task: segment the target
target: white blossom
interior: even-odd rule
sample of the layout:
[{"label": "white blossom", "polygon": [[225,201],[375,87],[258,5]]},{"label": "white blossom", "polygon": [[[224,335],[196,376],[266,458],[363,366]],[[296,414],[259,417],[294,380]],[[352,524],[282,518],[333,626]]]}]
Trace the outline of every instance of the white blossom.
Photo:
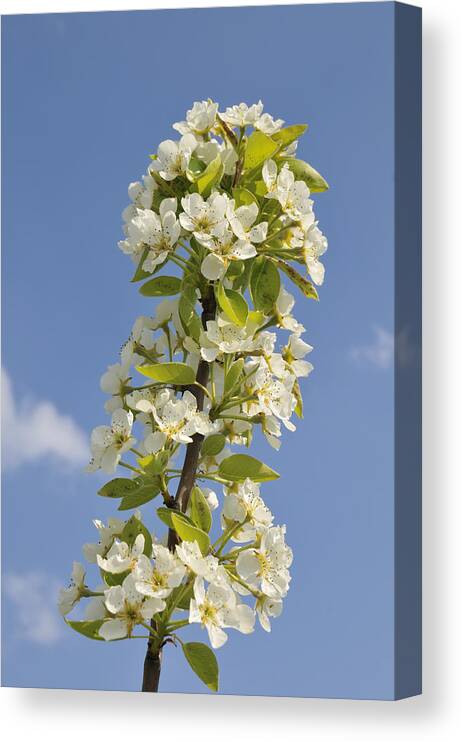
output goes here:
[{"label": "white blossom", "polygon": [[161,201],[159,208],[159,214],[151,210],[138,210],[136,215],[128,225],[128,238],[122,247],[125,252],[140,256],[144,250],[149,249],[142,266],[145,271],[152,272],[156,266],[162,263],[175,248],[180,235],[181,229],[175,213],[178,200],[174,198],[166,198]]},{"label": "white blossom", "polygon": [[259,209],[257,204],[253,203],[235,208],[233,200],[227,206],[227,217],[231,227],[236,236],[241,240],[252,243],[260,243],[266,238],[268,225],[265,221],[256,225],[254,224],[257,218]]},{"label": "white blossom", "polygon": [[85,588],[84,582],[85,578],[85,571],[83,566],[78,562],[73,562],[73,566],[70,584],[67,588],[62,588],[59,593],[58,603],[60,612],[64,616],[68,614],[79,600]]},{"label": "white blossom", "polygon": [[292,334],[289,339],[289,343],[284,350],[283,357],[285,360],[286,367],[289,367],[296,377],[306,377],[314,369],[310,362],[303,360],[305,356],[313,350],[313,347],[301,339],[301,337],[297,334]]},{"label": "white blossom", "polygon": [[323,284],[325,272],[324,267],[319,258],[327,249],[328,243],[326,238],[318,227],[317,223],[313,223],[307,231],[303,247],[303,253],[309,275],[317,286]]},{"label": "white blossom", "polygon": [[282,286],[281,286],[279,294],[275,304],[275,308],[279,324],[279,326],[292,332],[298,334],[304,332],[304,326],[297,321],[291,314],[295,303],[294,297]]},{"label": "white blossom", "polygon": [[194,193],[186,196],[181,200],[183,211],[179,217],[180,223],[183,229],[193,233],[194,237],[203,245],[208,246],[212,241],[214,237],[220,237],[223,233],[227,225],[225,216],[227,205],[227,198],[223,195],[214,193],[205,201],[199,193]]},{"label": "white blossom", "polygon": [[289,371],[282,374],[281,378],[275,378],[264,361],[261,361],[253,379],[253,390],[258,399],[257,403],[251,403],[251,407],[255,407],[266,415],[273,415],[282,421],[285,426],[291,430],[295,429],[293,424],[289,422],[295,404],[291,393],[294,383],[294,377]]},{"label": "white blossom", "polygon": [[228,578],[225,569],[220,564],[218,559],[210,554],[203,556],[196,541],[183,541],[176,546],[176,554],[184,565],[192,572],[196,575],[201,577],[214,584],[228,584]]},{"label": "white blossom", "polygon": [[181,137],[180,141],[167,140],[163,141],[159,146],[157,154],[157,159],[153,161],[153,168],[164,180],[169,181],[173,180],[179,176],[184,174],[188,167],[191,156],[197,145],[197,141],[194,135],[188,133]]},{"label": "white blossom", "polygon": [[270,136],[280,130],[284,124],[284,120],[280,119],[274,119],[271,115],[267,113],[263,113],[255,123],[254,126],[257,129]]},{"label": "white blossom", "polygon": [[99,532],[99,543],[85,543],[82,548],[85,559],[90,563],[96,563],[98,554],[105,555],[112,544],[116,536],[120,535],[125,525],[125,521],[112,517],[108,519],[107,527],[101,520],[96,519],[92,522]]},{"label": "white blossom", "polygon": [[173,124],[173,128],[183,134],[191,133],[197,135],[203,135],[207,133],[214,127],[216,116],[218,109],[218,104],[209,100],[205,101],[195,102],[192,107],[186,114],[186,121],[178,122]]},{"label": "white blossom", "polygon": [[248,240],[236,239],[235,234],[228,228],[223,231],[220,237],[216,237],[210,240],[206,245],[210,252],[203,260],[201,266],[201,273],[209,280],[217,280],[223,277],[226,272],[230,262],[238,260],[245,260],[253,257],[257,254],[254,245]]},{"label": "white blossom", "polygon": [[246,550],[239,553],[236,563],[236,569],[239,576],[248,584],[254,588],[261,590],[264,595],[271,598],[280,598],[285,597],[289,588],[290,579],[289,568],[292,562],[292,552],[285,542],[285,526],[272,526],[263,536],[259,548]]},{"label": "white blossom", "polygon": [[152,162],[150,164],[147,174],[143,176],[143,183],[137,181],[129,184],[128,193],[132,203],[127,206],[121,214],[126,226],[136,214],[138,209],[150,209],[152,206],[154,193],[158,187],[151,173]]},{"label": "white blossom", "polygon": [[110,413],[123,406],[124,402],[124,392],[129,376],[129,363],[117,363],[108,366],[107,370],[102,376],[100,382],[100,387],[103,392],[112,395],[110,400],[105,403],[105,410]]},{"label": "white blossom", "polygon": [[152,597],[165,598],[171,593],[174,588],[180,585],[185,575],[186,571],[185,567],[177,556],[171,552],[164,546],[156,543],[153,547],[154,566],[148,556],[142,555],[138,558],[133,574],[136,588],[141,594]]},{"label": "white blossom", "polygon": [[153,332],[155,326],[152,318],[144,316],[139,316],[134,323],[129,340],[126,342],[121,351],[121,361],[124,366],[137,365],[143,361],[145,358],[136,351],[142,349],[149,352],[153,350],[155,346],[155,342]]},{"label": "white blossom", "polygon": [[278,173],[276,164],[273,160],[269,160],[264,164],[262,172],[263,179],[267,188],[267,192],[266,197],[278,200],[284,213],[292,220],[297,222],[306,214],[312,212],[312,202],[310,198],[310,191],[304,181],[296,181],[293,173],[286,163]]},{"label": "white blossom", "polygon": [[143,442],[147,453],[155,453],[161,449],[168,440],[186,444],[190,443],[195,433],[208,434],[210,427],[210,422],[206,414],[197,410],[197,401],[193,394],[187,390],[181,399],[168,398],[163,407],[158,407],[147,400],[140,400],[136,405],[137,409],[152,415],[156,430],[148,435]]},{"label": "white blossom", "polygon": [[143,553],[145,545],[145,538],[143,534],[138,534],[131,548],[125,541],[115,541],[104,558],[98,554],[97,561],[98,566],[106,572],[118,574],[135,569],[138,560]]},{"label": "white blossom", "polygon": [[208,321],[206,325],[206,331],[201,333],[200,337],[201,349],[201,356],[209,362],[215,361],[220,353],[230,354],[231,353],[241,352],[253,348],[253,341],[246,327],[241,329],[233,323],[225,319],[219,315],[218,319]]},{"label": "white blossom", "polygon": [[133,414],[122,409],[118,409],[113,412],[110,426],[99,426],[94,429],[91,436],[91,451],[92,457],[86,471],[93,472],[100,468],[107,473],[112,473],[115,469],[120,460],[122,454],[127,451],[135,444],[136,440],[131,434],[133,422]]},{"label": "white blossom", "polygon": [[248,107],[244,102],[230,107],[227,107],[225,112],[220,114],[221,119],[231,126],[234,127],[245,127],[249,125],[254,125],[261,117],[263,110],[263,103],[259,99],[259,102]]},{"label": "white blossom", "polygon": [[[304,265],[314,285],[323,284],[324,267],[320,260],[327,248],[327,239],[318,227],[308,186],[293,173],[297,141],[264,162],[260,176],[250,165],[245,153],[252,135],[254,141],[277,135],[285,121],[264,112],[262,102],[229,106],[219,115],[218,104],[209,99],[194,102],[183,120],[172,125],[181,138],[162,141],[143,176],[128,186],[129,204],[123,211],[123,237],[118,246],[137,265],[134,281],[161,268],[170,259],[182,283],[169,279],[172,286],[150,281],[152,292],[175,294],[136,319],[117,363],[108,366],[99,384],[108,397],[104,407],[111,417],[110,424],[96,427],[91,434],[91,460],[86,470],[113,473],[119,463],[134,471],[126,482],[138,482],[140,491],[159,485],[166,505],[171,505],[185,459],[185,448],[200,436],[221,435],[218,455],[200,453],[193,476],[196,483],[209,479],[222,481],[224,494],[218,517],[222,531],[219,537],[214,526],[207,551],[196,541],[181,540],[171,551],[167,532],[147,550],[146,530],[131,538],[133,519],[142,520],[138,509],[130,519],[93,520],[98,532],[98,542],[83,544],[86,561],[96,565],[105,584],[89,590],[84,566],[74,562],[70,586],[59,591],[59,609],[65,617],[82,598],[90,599],[82,611],[86,621],[97,621],[99,636],[108,641],[146,635],[151,621],[159,636],[160,648],[189,623],[205,628],[214,649],[227,642],[227,628],[247,634],[253,631],[256,617],[265,631],[271,631],[271,620],[280,616],[291,579],[292,552],[285,542],[286,527],[274,525],[274,516],[262,497],[260,484],[250,479],[230,481],[221,465],[232,453],[230,446],[249,446],[258,425],[270,445],[278,451],[284,429],[296,430],[291,418],[302,411],[299,379],[308,375],[314,367],[306,359],[313,347],[301,338],[306,329],[293,315],[295,300],[282,284],[268,309],[259,308],[259,293],[267,288],[255,282],[255,259],[259,254],[274,259],[274,264],[297,283],[289,263]],[[184,364],[199,372],[197,386],[176,384],[166,367],[166,382],[153,383],[146,366],[159,363]],[[224,304],[222,289],[245,296],[249,288],[252,300],[245,325],[233,323],[234,294],[227,294],[231,305]],[[193,589],[187,620],[175,620],[179,599],[187,590]],[[200,487],[211,513],[219,508],[219,499],[212,489]],[[189,499],[184,515],[198,526],[194,499]],[[205,360],[209,365],[209,375],[200,382]],[[211,163],[209,183],[202,175]],[[142,381],[132,381],[136,371],[142,375]],[[131,431],[136,426],[138,443]]]},{"label": "white blossom", "polygon": [[261,497],[259,484],[248,479],[241,483],[225,490],[225,494],[223,510],[223,517],[224,521],[222,527],[228,527],[228,522],[245,523],[242,527],[232,535],[232,540],[240,543],[254,541],[257,535],[266,531],[272,525],[273,516]]},{"label": "white blossom", "polygon": [[252,632],[254,628],[255,616],[253,610],[246,604],[238,603],[236,595],[229,586],[211,584],[206,591],[202,577],[197,577],[194,584],[194,599],[190,601],[189,623],[200,623],[207,631],[212,648],[220,648],[227,640],[227,635],[223,628],[234,628],[245,634]]},{"label": "white blossom", "polygon": [[155,614],[165,609],[165,601],[157,597],[145,598],[136,588],[133,575],[129,574],[120,585],[114,586],[105,591],[105,607],[113,617],[104,621],[99,630],[99,635],[106,640],[115,640],[131,636],[134,628],[137,624],[149,622]]},{"label": "white blossom", "polygon": [[269,633],[271,630],[271,625],[270,618],[276,618],[281,615],[283,607],[283,603],[281,599],[262,596],[261,598],[257,599],[256,606],[256,610],[259,621],[263,629]]}]

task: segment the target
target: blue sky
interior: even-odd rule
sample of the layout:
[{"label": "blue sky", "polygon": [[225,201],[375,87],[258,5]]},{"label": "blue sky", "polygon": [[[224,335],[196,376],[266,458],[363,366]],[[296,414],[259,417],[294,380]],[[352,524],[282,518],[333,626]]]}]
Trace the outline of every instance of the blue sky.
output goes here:
[{"label": "blue sky", "polygon": [[[271,695],[385,698],[393,695],[393,123],[392,3],[85,14],[12,16],[3,19],[3,341],[5,450],[3,482],[3,681],[4,685],[135,690],[140,685],[144,646],[136,641],[108,645],[85,640],[62,625],[54,605],[57,584],[66,583],[73,559],[80,558],[81,543],[93,540],[92,518],[112,515],[112,506],[94,495],[102,477],[85,475],[86,438],[92,427],[105,421],[98,377],[115,358],[136,316],[152,308],[128,282],[131,266],[117,248],[128,182],[139,178],[158,142],[173,135],[169,124],[182,119],[192,101],[210,97],[225,105],[262,98],[266,110],[290,123],[310,123],[299,154],[323,172],[332,189],[316,198],[316,213],[331,245],[325,259],[327,275],[318,305],[297,297],[296,314],[307,328],[315,371],[303,387],[306,415],[295,434],[287,434],[279,454],[259,440],[252,452],[280,471],[281,479],[262,490],[279,523],[285,521],[295,555],[292,586],[282,615],[269,635],[259,630],[250,638],[234,633],[220,653],[221,692]],[[166,691],[205,692],[177,650],[167,648],[160,689]]]}]

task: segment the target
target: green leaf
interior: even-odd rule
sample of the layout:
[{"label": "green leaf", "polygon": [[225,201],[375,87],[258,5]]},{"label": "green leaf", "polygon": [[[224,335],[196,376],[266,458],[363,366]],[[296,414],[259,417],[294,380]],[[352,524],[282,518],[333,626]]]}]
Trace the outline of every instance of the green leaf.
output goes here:
[{"label": "green leaf", "polygon": [[277,265],[293,282],[303,293],[307,297],[317,300],[319,299],[317,291],[311,282],[303,276],[294,268],[283,261],[277,260]]},{"label": "green leaf", "polygon": [[247,140],[244,162],[244,167],[247,171],[255,168],[273,155],[278,150],[278,144],[271,139],[270,137],[259,131],[254,131]]},{"label": "green leaf", "polygon": [[178,310],[181,323],[186,334],[190,335],[194,340],[198,341],[201,329],[201,321],[195,310],[197,299],[196,291],[194,287],[185,283],[182,287],[182,293],[179,300]]},{"label": "green leaf", "polygon": [[303,124],[304,125],[293,125],[282,129],[278,131],[271,136],[272,140],[278,143],[281,148],[286,148],[290,144],[300,137],[307,129],[307,125]]},{"label": "green leaf", "polygon": [[210,546],[210,540],[208,534],[202,530],[185,522],[184,518],[180,517],[177,512],[173,511],[171,517],[173,528],[183,541],[197,542],[201,552],[204,556],[208,553]]},{"label": "green leaf", "polygon": [[111,587],[121,585],[126,577],[130,574],[130,570],[120,573],[115,573],[107,572],[102,569],[100,569],[101,576],[106,584]]},{"label": "green leaf", "polygon": [[154,482],[153,483],[139,486],[135,492],[124,497],[123,498],[118,508],[119,511],[127,510],[138,507],[145,504],[153,499],[160,493],[160,486]]},{"label": "green leaf", "polygon": [[152,550],[152,537],[145,525],[134,515],[126,523],[120,535],[120,540],[126,543],[131,547],[132,547],[138,535],[142,533],[145,539],[143,553],[147,556],[151,556]]},{"label": "green leaf", "polygon": [[[176,605],[176,609],[189,610],[190,606],[190,601],[194,596],[193,591],[193,587],[194,583],[191,584],[184,594],[180,601]],[[183,585],[176,589],[183,590]],[[175,600],[175,591],[173,594],[173,600]]]},{"label": "green leaf", "polygon": [[236,361],[232,363],[226,375],[224,383],[224,396],[228,395],[233,388],[236,384],[242,373],[244,366],[244,359],[241,358]]},{"label": "green leaf", "polygon": [[201,448],[201,456],[215,456],[219,454],[223,449],[226,442],[226,438],[222,434],[218,433],[217,434],[213,434],[204,439]]},{"label": "green leaf", "polygon": [[139,488],[138,487],[137,483],[131,479],[120,477],[121,478],[116,478],[107,483],[98,491],[98,495],[111,498],[122,498],[132,493]]},{"label": "green leaf", "polygon": [[259,179],[249,184],[249,187],[256,196],[262,198],[267,194],[268,190],[266,185],[264,181],[259,178]]},{"label": "green leaf", "polygon": [[66,623],[77,632],[91,639],[95,640],[104,641],[103,637],[102,637],[97,633],[104,622],[103,618],[98,620],[88,621],[76,621],[66,620]]},{"label": "green leaf", "polygon": [[148,255],[149,251],[149,247],[146,247],[143,252],[134,275],[131,280],[131,282],[137,282],[146,278],[153,275],[163,268],[167,261],[167,259],[160,264],[155,267],[153,271],[149,272],[143,270],[142,267]]},{"label": "green leaf", "polygon": [[188,525],[194,526],[193,522],[190,518],[180,511],[165,507],[159,507],[156,512],[161,521],[167,526],[172,529],[174,528],[172,520],[172,514],[175,512],[179,518],[183,519]]},{"label": "green leaf", "polygon": [[254,259],[250,280],[250,293],[256,310],[263,311],[266,315],[271,314],[280,291],[280,278],[278,270],[273,262],[262,256]]},{"label": "green leaf", "polygon": [[190,642],[186,643],[182,643],[182,648],[186,659],[193,670],[208,688],[215,692],[218,691],[218,684],[219,670],[217,660],[213,651],[205,644],[198,642]]},{"label": "green leaf", "polygon": [[219,183],[224,173],[224,170],[220,154],[215,159],[211,161],[204,171],[196,178],[196,183],[199,193],[205,198],[209,196],[213,187]]},{"label": "green leaf", "polygon": [[184,363],[167,362],[167,363],[140,366],[136,366],[136,370],[145,376],[161,383],[166,383],[176,385],[189,385],[194,383],[195,379],[195,372],[193,368]]},{"label": "green leaf", "polygon": [[171,276],[159,276],[142,285],[138,291],[144,296],[150,297],[167,296],[171,296],[179,293],[181,288],[181,281],[179,278]]},{"label": "green leaf", "polygon": [[232,260],[229,264],[225,275],[227,279],[234,280],[240,276],[241,276],[245,268],[245,261],[239,260]]},{"label": "green leaf", "polygon": [[232,188],[232,193],[236,208],[245,205],[249,205],[254,203],[258,205],[257,199],[253,193],[247,189],[242,187]]},{"label": "green leaf", "polygon": [[243,454],[234,454],[220,462],[218,470],[219,476],[224,479],[231,481],[242,481],[247,478],[257,482],[270,481],[279,478],[279,474],[258,460],[250,456]]},{"label": "green leaf", "polygon": [[303,401],[299,383],[297,379],[294,383],[292,391],[296,399],[296,406],[294,410],[295,414],[301,419],[303,418]]},{"label": "green leaf", "polygon": [[194,156],[190,158],[187,171],[186,172],[187,179],[191,182],[195,182],[197,179],[205,169],[205,163]]},{"label": "green leaf", "polygon": [[242,295],[237,292],[230,289],[225,289],[220,282],[217,287],[217,300],[220,307],[230,321],[239,327],[244,327],[246,323],[248,314],[248,306],[246,301]]},{"label": "green leaf", "polygon": [[191,517],[196,526],[204,532],[209,533],[212,523],[212,517],[210,508],[204,495],[199,487],[195,486],[192,490],[190,495]]},{"label": "green leaf", "polygon": [[[252,268],[253,260],[246,260],[241,262],[243,269],[240,274],[235,278],[233,282],[233,289],[239,291],[244,294],[249,284],[249,280]],[[233,263],[239,264],[238,261],[234,261],[229,265],[233,265]],[[229,278],[229,271],[227,271],[226,277]]]},{"label": "green leaf", "polygon": [[283,164],[287,164],[289,168],[294,174],[296,179],[304,181],[312,192],[323,192],[329,188],[328,184],[322,176],[310,165],[304,161],[293,158],[281,158],[280,162]]},{"label": "green leaf", "polygon": [[157,476],[165,469],[169,459],[169,452],[160,450],[157,454],[150,454],[137,460],[138,465],[143,468],[144,471],[153,476]]}]

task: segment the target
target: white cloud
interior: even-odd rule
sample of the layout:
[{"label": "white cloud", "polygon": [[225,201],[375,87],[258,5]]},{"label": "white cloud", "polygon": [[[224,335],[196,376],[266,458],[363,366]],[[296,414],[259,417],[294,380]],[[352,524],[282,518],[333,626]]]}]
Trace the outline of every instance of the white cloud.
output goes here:
[{"label": "white cloud", "polygon": [[396,356],[399,367],[411,366],[417,356],[417,350],[414,344],[410,338],[410,334],[408,328],[403,328],[397,335],[394,343],[394,335],[383,328],[376,326],[373,328],[375,335],[375,341],[368,345],[354,347],[350,349],[350,356],[355,362],[370,364],[382,369],[388,369],[394,364],[394,356]]},{"label": "white cloud", "polygon": [[28,572],[20,574],[16,573],[7,574],[3,579],[3,584],[6,595],[16,607],[16,628],[21,637],[35,643],[47,645],[56,643],[62,637],[62,622],[59,616],[57,606],[57,596],[59,585],[55,579],[51,579],[45,574],[41,572]]},{"label": "white cloud", "polygon": [[353,347],[350,351],[350,355],[356,362],[370,364],[382,369],[386,369],[392,366],[394,355],[394,337],[392,333],[380,327],[374,326],[375,339],[371,344],[362,346]]},{"label": "white cloud", "polygon": [[18,467],[23,464],[37,461],[50,456],[69,464],[78,466],[83,465],[88,458],[88,449],[86,436],[70,416],[61,414],[50,401],[34,401],[29,399],[15,400],[11,380],[3,368],[1,374],[2,400],[2,451],[3,467],[8,468]]}]

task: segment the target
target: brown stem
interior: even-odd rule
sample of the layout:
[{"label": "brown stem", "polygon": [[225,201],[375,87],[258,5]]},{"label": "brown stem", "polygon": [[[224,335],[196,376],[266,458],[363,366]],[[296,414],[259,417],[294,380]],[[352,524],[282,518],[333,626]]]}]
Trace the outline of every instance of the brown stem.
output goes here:
[{"label": "brown stem", "polygon": [[148,641],[148,647],[144,662],[142,692],[157,692],[158,690],[161,669],[162,649],[154,650],[152,645],[153,641],[151,637]]},{"label": "brown stem", "polygon": [[[196,433],[192,438],[192,442],[188,444],[176,494],[167,505],[173,509],[186,511],[191,491],[194,485],[198,464],[201,445],[204,438],[202,434]],[[161,659],[162,649],[154,650],[152,637],[150,638],[144,664],[143,682],[142,691],[157,692],[158,688],[161,669]],[[216,309],[216,303],[213,289],[211,285],[207,294],[200,300],[203,308],[201,318],[203,326],[206,330],[208,321],[215,319]],[[209,363],[201,359],[198,365],[196,380],[201,386],[206,387],[209,379]],[[199,386],[192,386],[190,390],[197,400],[197,410],[202,411],[204,403],[204,390]],[[168,548],[173,551],[178,541],[177,534],[170,528],[168,536]]]}]

